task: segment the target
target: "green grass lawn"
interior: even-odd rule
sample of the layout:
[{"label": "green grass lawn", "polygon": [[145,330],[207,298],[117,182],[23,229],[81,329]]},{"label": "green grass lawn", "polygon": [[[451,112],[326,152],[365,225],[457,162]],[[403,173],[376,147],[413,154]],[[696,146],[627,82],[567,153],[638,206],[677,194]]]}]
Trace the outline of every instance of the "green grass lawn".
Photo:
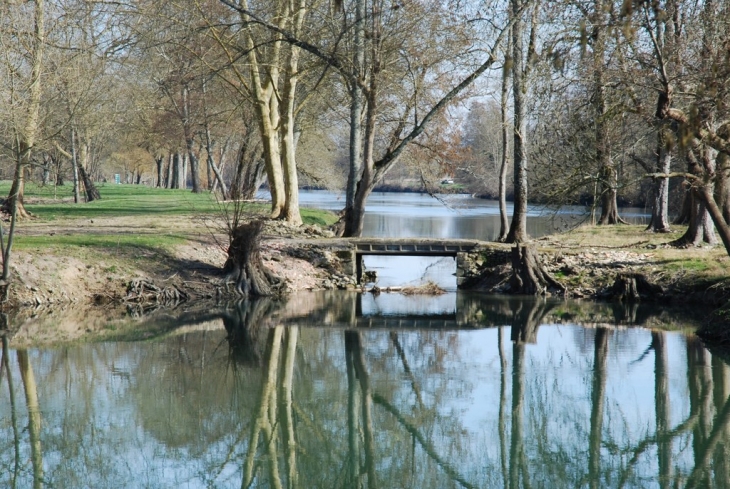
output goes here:
[{"label": "green grass lawn", "polygon": [[[139,185],[134,185],[102,183],[97,185],[103,199],[89,203],[76,204],[59,199],[67,199],[73,195],[71,185],[59,186],[39,186],[33,183],[27,183],[25,191],[26,207],[40,219],[46,221],[63,218],[86,218],[90,219],[115,216],[126,216],[205,215],[222,215],[224,205],[217,200],[214,195],[207,192],[195,194],[188,190],[161,189]],[[301,213],[305,224],[329,225],[336,221],[336,216],[331,212],[302,208]],[[269,208],[269,204],[259,203],[246,203],[242,205],[246,214],[265,214]],[[0,195],[8,195],[11,183],[3,180],[0,184]],[[49,203],[32,203],[36,199],[55,200]]]}]

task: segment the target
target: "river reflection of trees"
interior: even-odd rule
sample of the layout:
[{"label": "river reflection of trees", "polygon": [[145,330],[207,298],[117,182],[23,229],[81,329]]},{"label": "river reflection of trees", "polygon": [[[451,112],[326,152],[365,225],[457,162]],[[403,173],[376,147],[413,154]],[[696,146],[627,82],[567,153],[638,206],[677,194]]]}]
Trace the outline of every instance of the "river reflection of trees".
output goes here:
[{"label": "river reflection of trees", "polygon": [[470,329],[394,329],[363,327],[354,301],[336,310],[334,294],[325,308],[310,308],[307,314],[284,313],[285,303],[249,302],[228,308],[221,318],[148,343],[121,342],[13,351],[4,337],[0,373],[0,487],[272,487],[276,488],[379,487],[444,488],[449,487],[730,487],[730,369],[720,357],[712,355],[695,339],[675,333],[643,329],[618,330],[605,319],[626,321],[626,316],[608,309],[594,311],[589,329],[569,323],[579,313],[561,304],[544,301],[462,301],[462,320],[472,321]]}]

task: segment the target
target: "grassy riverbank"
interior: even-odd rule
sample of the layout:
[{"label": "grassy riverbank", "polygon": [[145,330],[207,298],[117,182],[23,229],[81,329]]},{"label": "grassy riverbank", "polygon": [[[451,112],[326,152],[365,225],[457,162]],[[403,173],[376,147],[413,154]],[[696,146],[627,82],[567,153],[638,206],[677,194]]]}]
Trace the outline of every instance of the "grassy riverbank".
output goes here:
[{"label": "grassy riverbank", "polygon": [[[125,296],[127,284],[134,280],[144,280],[164,286],[197,288],[205,294],[226,257],[226,206],[207,194],[193,194],[189,191],[156,189],[141,186],[108,184],[100,186],[102,200],[86,204],[73,204],[69,187],[39,187],[29,184],[26,193],[27,208],[36,216],[19,224],[11,262],[14,280],[11,295],[15,307],[112,301]],[[730,299],[730,260],[722,246],[679,249],[668,245],[685,230],[679,226],[673,234],[647,234],[642,226],[587,226],[536,240],[540,252],[552,273],[578,297],[593,298],[602,296],[620,272],[640,274],[664,290],[656,301],[696,309],[696,313],[724,334],[730,317],[719,309]],[[287,239],[327,236],[325,227],[335,221],[336,215],[326,211],[302,209],[305,226],[296,229],[281,222],[268,222],[262,254],[267,267],[284,276],[292,291],[325,288],[332,283],[333,268],[326,257],[310,253]],[[266,216],[268,203],[244,203],[244,211],[249,217]],[[8,192],[9,183],[0,183],[0,194]]]}]

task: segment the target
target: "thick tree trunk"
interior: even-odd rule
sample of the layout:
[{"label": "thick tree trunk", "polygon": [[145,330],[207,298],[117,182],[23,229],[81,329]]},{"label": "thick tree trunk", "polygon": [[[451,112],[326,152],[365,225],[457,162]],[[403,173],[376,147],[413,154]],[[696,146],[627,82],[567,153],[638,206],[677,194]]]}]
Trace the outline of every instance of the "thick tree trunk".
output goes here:
[{"label": "thick tree trunk", "polygon": [[510,287],[509,291],[516,294],[535,295],[542,295],[551,292],[565,293],[566,287],[552,277],[542,265],[537,251],[535,245],[517,245],[512,248],[512,265],[513,271],[510,281]]},{"label": "thick tree trunk", "polygon": [[593,88],[592,99],[595,122],[595,128],[596,162],[598,166],[602,210],[598,225],[609,225],[625,223],[619,216],[617,201],[618,176],[611,153],[611,144],[609,132],[608,110],[606,99],[605,64],[607,31],[608,21],[606,17],[607,11],[605,0],[595,0],[594,11],[592,15],[593,29]]},{"label": "thick tree trunk", "polygon": [[712,218],[708,212],[706,202],[703,198],[701,191],[693,187],[686,198],[690,200],[690,216],[688,228],[684,234],[679,238],[669,243],[673,246],[682,247],[694,247],[699,246],[704,242],[711,244],[716,244],[716,238]]},{"label": "thick tree trunk", "polygon": [[[650,224],[647,229],[659,233],[666,233],[671,232],[668,215],[669,189],[669,178],[656,178],[654,182],[654,194],[652,214]],[[657,134],[657,158],[656,171],[659,173],[668,174],[671,170],[671,150],[668,139],[670,136],[665,128],[660,127]]]},{"label": "thick tree trunk", "polygon": [[79,165],[78,168],[81,179],[84,185],[87,203],[96,200],[102,199],[98,190],[82,165]]},{"label": "thick tree trunk", "polygon": [[601,172],[601,187],[602,185],[601,202],[602,208],[600,217],[598,221],[598,225],[603,225],[626,224],[626,221],[619,217],[617,199],[617,181],[616,170],[612,162],[603,162]]},{"label": "thick tree trunk", "polygon": [[[298,79],[298,65],[300,53],[300,49],[292,45],[290,49],[288,64],[285,79],[282,102],[283,114],[281,126],[282,162],[284,177],[285,204],[281,216],[288,222],[297,226],[303,224],[299,208],[299,195],[296,159],[296,146],[297,140],[294,129],[295,121],[295,104]],[[295,19],[295,24],[297,31],[301,28],[304,12],[306,11],[304,2],[300,0]]]},{"label": "thick tree trunk", "polygon": [[174,178],[173,178],[175,162],[174,164],[174,156],[171,152],[168,156],[167,160],[166,175],[165,180],[164,187],[168,189],[173,188],[173,182]]},{"label": "thick tree trunk", "polygon": [[[350,165],[346,190],[346,208],[353,208],[357,184],[360,178],[362,169],[363,133],[362,123],[364,99],[362,87],[355,81],[350,81],[350,132],[349,161]],[[365,0],[355,0],[355,18],[353,24],[353,70],[356,80],[360,78],[364,70],[365,50]]]},{"label": "thick tree trunk", "polygon": [[155,157],[156,171],[157,175],[157,179],[156,188],[163,188],[164,186],[163,166],[164,158],[160,155]]},{"label": "thick tree trunk", "polygon": [[514,200],[513,214],[510,228],[505,242],[516,243],[526,242],[529,238],[526,227],[528,190],[527,185],[527,168],[528,170],[526,131],[526,105],[525,101],[526,91],[524,49],[524,36],[525,24],[521,17],[522,2],[518,0],[511,0],[511,15],[516,18],[512,28],[512,72],[514,125],[513,126]]},{"label": "thick tree trunk", "polygon": [[284,285],[281,280],[270,272],[264,265],[260,255],[260,237],[263,227],[263,221],[254,221],[241,225],[232,231],[231,242],[228,251],[228,258],[224,266],[225,280],[227,284],[233,284],[235,292],[242,296],[270,296],[279,293]]}]

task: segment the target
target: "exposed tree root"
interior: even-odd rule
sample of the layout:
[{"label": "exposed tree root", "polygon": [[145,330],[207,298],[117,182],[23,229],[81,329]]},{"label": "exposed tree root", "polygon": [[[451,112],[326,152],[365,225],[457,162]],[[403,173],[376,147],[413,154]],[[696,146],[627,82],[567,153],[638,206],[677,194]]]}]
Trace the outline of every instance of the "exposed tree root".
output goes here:
[{"label": "exposed tree root", "polygon": [[609,294],[612,298],[620,301],[633,302],[639,301],[641,297],[648,298],[663,293],[662,287],[658,285],[650,283],[644,275],[635,273],[618,274]]},{"label": "exposed tree root", "polygon": [[124,299],[125,302],[152,303],[163,303],[168,304],[181,302],[188,299],[188,294],[175,286],[170,286],[161,288],[146,280],[140,279],[135,279],[130,282],[127,289],[127,295]]},{"label": "exposed tree root", "polygon": [[282,280],[264,266],[260,253],[260,237],[263,227],[263,221],[259,220],[240,225],[231,232],[232,236],[231,243],[228,250],[228,257],[223,270],[226,284],[232,284],[236,293],[242,297],[255,296],[268,296],[275,295],[281,292],[284,284]]},{"label": "exposed tree root", "polygon": [[541,264],[535,245],[517,245],[512,248],[512,267],[513,271],[509,284],[509,292],[514,294],[537,295],[543,295],[551,292],[566,293],[566,287],[555,279]]}]

